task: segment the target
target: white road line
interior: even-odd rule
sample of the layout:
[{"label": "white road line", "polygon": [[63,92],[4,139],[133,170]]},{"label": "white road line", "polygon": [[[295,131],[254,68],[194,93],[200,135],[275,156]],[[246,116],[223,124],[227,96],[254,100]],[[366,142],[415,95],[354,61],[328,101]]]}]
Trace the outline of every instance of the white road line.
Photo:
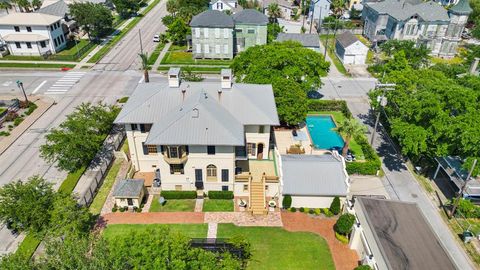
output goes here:
[{"label": "white road line", "polygon": [[140,80],[139,79],[138,83],[143,83],[144,79],[144,76],[142,76]]},{"label": "white road line", "polygon": [[50,89],[46,92],[65,92],[69,90],[70,89],[64,89],[66,88],[62,89]]},{"label": "white road line", "polygon": [[44,81],[33,90],[31,94],[34,94],[48,81],[46,80]]},{"label": "white road line", "polygon": [[60,80],[56,81],[58,82],[75,82],[79,80],[77,79],[62,79]]}]

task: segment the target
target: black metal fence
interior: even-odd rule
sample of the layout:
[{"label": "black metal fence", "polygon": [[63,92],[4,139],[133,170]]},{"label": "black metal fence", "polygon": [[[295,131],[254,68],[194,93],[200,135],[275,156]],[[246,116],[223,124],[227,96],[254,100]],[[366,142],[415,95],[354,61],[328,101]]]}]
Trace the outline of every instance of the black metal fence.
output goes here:
[{"label": "black metal fence", "polygon": [[192,238],[190,243],[192,247],[201,248],[208,251],[215,252],[219,253],[228,252],[240,259],[244,259],[244,250],[235,246],[234,244],[228,242],[229,239],[223,238]]}]

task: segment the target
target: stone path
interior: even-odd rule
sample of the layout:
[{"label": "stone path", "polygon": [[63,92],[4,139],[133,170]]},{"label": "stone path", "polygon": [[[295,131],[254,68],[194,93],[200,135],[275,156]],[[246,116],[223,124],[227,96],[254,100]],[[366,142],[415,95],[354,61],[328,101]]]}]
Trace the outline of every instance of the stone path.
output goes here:
[{"label": "stone path", "polygon": [[211,223],[209,222],[220,223],[232,223],[238,226],[260,226],[275,227],[279,227],[283,226],[281,217],[280,212],[270,212],[266,215],[258,216],[254,216],[248,212],[205,212],[205,223]]},{"label": "stone path", "polygon": [[120,168],[116,176],[115,181],[109,193],[100,213],[101,215],[112,212],[111,208],[112,209],[115,203],[113,196],[113,192],[118,181],[125,178],[129,168],[129,164],[126,160],[122,160],[122,163]]},{"label": "stone path", "polygon": [[216,223],[210,222],[212,223],[208,223],[207,239],[215,239],[217,238],[217,234],[218,224]]},{"label": "stone path", "polygon": [[203,205],[204,201],[203,197],[202,199],[198,199],[198,197],[196,200],[194,212],[202,212],[203,210]]},{"label": "stone path", "polygon": [[150,194],[151,195],[148,195],[147,201],[144,206],[142,210],[142,213],[148,213],[152,203],[154,195]]},{"label": "stone path", "polygon": [[285,229],[289,231],[303,231],[316,233],[324,238],[328,244],[337,270],[351,270],[358,266],[358,261],[359,259],[356,252],[348,247],[348,245],[342,243],[335,238],[333,227],[336,221],[335,219],[323,218],[313,218],[303,213],[298,213],[282,212],[281,217]]}]

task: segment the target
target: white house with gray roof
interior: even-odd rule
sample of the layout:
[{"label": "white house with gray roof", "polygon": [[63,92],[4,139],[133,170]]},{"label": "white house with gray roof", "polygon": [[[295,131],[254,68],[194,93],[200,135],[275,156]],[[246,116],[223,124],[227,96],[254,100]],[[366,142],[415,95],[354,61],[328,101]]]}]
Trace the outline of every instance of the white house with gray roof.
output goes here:
[{"label": "white house with gray roof", "polygon": [[292,198],[292,207],[325,208],[329,207],[334,197],[338,196],[343,202],[348,194],[350,184],[350,180],[345,168],[345,159],[335,151],[331,155],[327,154],[323,155],[281,155],[281,160],[279,164],[281,172],[280,178],[281,186],[280,190],[281,196],[290,195]]},{"label": "white house with gray roof", "polygon": [[345,31],[343,34],[337,35],[335,43],[335,52],[336,54],[343,64],[354,65],[363,65],[365,64],[369,48],[364,44],[354,35],[349,31]]},{"label": "white house with gray roof", "polygon": [[461,39],[461,35],[469,15],[472,11],[467,0],[461,0],[453,7],[447,10],[438,3],[432,1],[424,2],[420,0],[384,0],[364,3],[364,8],[362,13],[362,17],[364,21],[364,35],[375,44],[391,39],[406,40],[414,40],[418,45],[423,44],[430,50],[432,55],[443,57],[452,57],[456,54],[456,50]]},{"label": "white house with gray roof", "polygon": [[277,37],[276,41],[280,42],[287,41],[295,41],[300,43],[306,48],[307,48],[311,49],[317,52],[320,52],[320,45],[319,36],[316,34],[311,34],[291,33],[279,33]]},{"label": "white house with gray roof", "polygon": [[[222,70],[222,82],[184,82],[180,80],[179,69],[173,68],[169,71],[167,82],[140,84],[124,106],[114,122],[125,126],[126,133],[133,165],[138,172],[155,173],[162,190],[198,190],[206,192],[213,190],[229,190],[240,196],[250,196],[249,187],[252,182],[270,186],[270,191],[275,194],[278,187],[278,178],[266,171],[259,171],[249,161],[263,160],[267,161],[271,160],[271,127],[279,124],[273,93],[271,85],[233,83],[231,70]],[[265,208],[265,193],[259,200]],[[272,184],[265,184],[266,177],[271,180]]]},{"label": "white house with gray roof", "polygon": [[228,11],[232,13],[234,13],[238,12],[242,10],[242,7],[239,5],[237,0],[211,0],[209,4],[210,9],[213,10],[224,11],[222,12]]}]

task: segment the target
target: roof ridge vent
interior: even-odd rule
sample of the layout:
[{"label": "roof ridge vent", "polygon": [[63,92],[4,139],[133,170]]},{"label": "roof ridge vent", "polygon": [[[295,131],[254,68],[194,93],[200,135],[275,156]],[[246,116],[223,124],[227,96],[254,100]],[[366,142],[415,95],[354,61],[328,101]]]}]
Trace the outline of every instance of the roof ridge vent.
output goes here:
[{"label": "roof ridge vent", "polygon": [[192,111],[192,118],[199,118],[199,109],[197,108],[193,108]]}]

